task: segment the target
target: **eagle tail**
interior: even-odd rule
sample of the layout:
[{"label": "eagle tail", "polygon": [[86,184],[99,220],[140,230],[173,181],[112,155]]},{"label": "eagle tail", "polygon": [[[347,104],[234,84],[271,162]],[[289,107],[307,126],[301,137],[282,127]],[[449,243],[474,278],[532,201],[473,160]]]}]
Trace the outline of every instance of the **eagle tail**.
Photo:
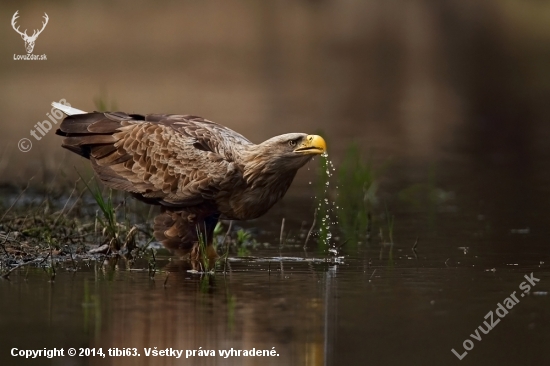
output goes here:
[{"label": "eagle tail", "polygon": [[55,108],[59,110],[68,116],[79,114],[83,114],[87,113],[87,112],[74,108],[68,105],[63,104],[56,102],[52,102],[51,105]]},{"label": "eagle tail", "polygon": [[[62,147],[90,160],[94,170],[102,182],[111,188],[123,190],[137,194],[141,194],[154,188],[151,183],[145,181],[139,182],[129,180],[128,176],[132,174],[126,167],[125,163],[133,159],[133,155],[117,144],[120,140],[121,127],[131,127],[123,123],[133,118],[121,112],[108,113],[93,112],[89,113],[68,115],[60,124],[56,134],[64,137]],[[125,133],[130,132],[126,129]]]},{"label": "eagle tail", "polygon": [[121,121],[108,118],[104,113],[95,112],[89,113],[68,115],[62,122],[55,134],[65,137],[62,143],[63,147],[77,154],[89,159],[91,154],[94,158],[99,159],[114,152],[116,149],[113,145],[117,140],[113,135],[122,125]]}]

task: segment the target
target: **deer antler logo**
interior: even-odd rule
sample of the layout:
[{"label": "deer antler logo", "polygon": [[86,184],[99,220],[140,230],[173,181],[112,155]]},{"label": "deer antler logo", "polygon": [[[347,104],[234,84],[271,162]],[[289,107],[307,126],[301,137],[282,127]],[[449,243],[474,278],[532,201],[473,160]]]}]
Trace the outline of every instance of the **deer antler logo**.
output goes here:
[{"label": "deer antler logo", "polygon": [[37,38],[47,25],[49,19],[47,14],[45,13],[44,17],[45,21],[43,23],[42,29],[38,30],[34,30],[32,36],[28,36],[26,32],[27,30],[23,32],[19,31],[19,25],[16,29],[16,20],[19,16],[17,10],[16,13],[13,15],[11,23],[13,28],[17,33],[21,35],[25,43],[25,47],[28,54],[32,53],[35,45],[35,42]]}]

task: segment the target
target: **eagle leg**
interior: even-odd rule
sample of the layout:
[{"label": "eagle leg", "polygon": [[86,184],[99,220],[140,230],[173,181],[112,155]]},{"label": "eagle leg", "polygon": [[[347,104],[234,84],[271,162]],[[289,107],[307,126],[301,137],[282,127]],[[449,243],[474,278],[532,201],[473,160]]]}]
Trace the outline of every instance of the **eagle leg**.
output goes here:
[{"label": "eagle leg", "polygon": [[[164,209],[164,212],[156,216],[154,220],[154,236],[159,241],[170,251],[181,257],[189,255],[189,259],[197,261],[202,259],[204,254],[210,261],[219,258],[213,245],[213,236],[214,230],[219,218],[219,214],[211,214],[207,216],[203,216],[185,211],[176,211],[169,209]],[[206,242],[205,253],[201,247],[198,235],[199,233]]]}]

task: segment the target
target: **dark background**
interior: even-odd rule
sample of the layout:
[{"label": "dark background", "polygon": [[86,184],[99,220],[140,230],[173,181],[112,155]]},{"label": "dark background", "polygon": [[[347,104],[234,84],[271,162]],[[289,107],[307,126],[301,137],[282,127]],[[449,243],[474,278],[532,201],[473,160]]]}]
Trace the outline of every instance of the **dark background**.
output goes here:
[{"label": "dark background", "polygon": [[[395,217],[395,253],[390,262],[387,248],[376,243],[350,254],[341,266],[295,269],[296,277],[267,277],[255,267],[222,281],[205,297],[182,272],[170,293],[131,273],[116,272],[122,279],[113,286],[95,278],[102,317],[122,320],[99,324],[95,333],[82,334],[80,308],[81,284],[63,276],[47,292],[40,278],[31,286],[3,283],[3,292],[19,302],[4,301],[6,312],[32,313],[35,285],[50,302],[49,324],[31,318],[30,324],[46,324],[52,335],[36,336],[35,349],[63,338],[66,324],[73,326],[66,334],[89,343],[132,347],[139,345],[241,346],[277,346],[288,360],[311,364],[395,364],[460,363],[449,349],[461,349],[461,342],[482,323],[483,316],[513,291],[528,272],[540,276],[542,296],[527,296],[460,364],[539,364],[548,358],[548,324],[550,161],[547,145],[550,135],[550,2],[534,0],[456,0],[438,1],[416,0],[144,1],[5,1],[0,4],[0,184],[23,188],[32,176],[35,188],[55,181],[72,188],[76,175],[73,165],[84,170],[87,162],[60,148],[60,138],[51,131],[39,142],[28,133],[51,110],[50,103],[64,98],[75,107],[88,111],[96,109],[99,100],[110,109],[138,113],[175,113],[199,115],[232,128],[256,142],[287,132],[320,132],[327,137],[330,158],[338,169],[350,144],[356,143],[362,153],[387,167],[380,179],[375,219],[386,209]],[[263,235],[276,244],[282,216],[287,218],[288,231],[311,219],[314,194],[310,187],[315,165],[303,169],[285,199],[260,221],[252,224],[264,231]],[[10,19],[18,9],[20,30],[39,28],[45,11],[50,22],[37,40],[33,54],[47,54],[47,61],[13,61],[14,54],[26,54],[22,38],[11,28]],[[225,325],[226,292],[236,295],[236,319],[243,328],[232,334]],[[16,146],[21,138],[31,138],[32,151],[21,153]],[[413,262],[410,248],[418,236],[420,259]],[[8,330],[16,325],[0,322]]]},{"label": "dark background", "polygon": [[[538,168],[533,155],[546,154],[545,143],[549,135],[547,98],[550,87],[550,5],[543,1],[339,1],[319,0],[297,1],[219,1],[117,1],[3,2],[0,6],[4,20],[1,27],[0,86],[2,181],[25,180],[43,170],[55,170],[66,156],[53,133],[34,143],[31,153],[21,154],[16,145],[50,109],[49,103],[64,98],[75,107],[93,111],[97,99],[105,100],[107,108],[140,113],[160,112],[197,114],[229,126],[257,142],[283,132],[324,130],[331,140],[331,154],[336,159],[349,142],[356,139],[364,150],[427,160],[458,152],[480,164],[512,164],[528,171]],[[34,54],[47,54],[47,61],[13,61],[13,54],[25,54],[23,42],[9,24],[14,11],[18,10],[20,30],[39,28],[45,11],[50,22],[37,39]]]}]

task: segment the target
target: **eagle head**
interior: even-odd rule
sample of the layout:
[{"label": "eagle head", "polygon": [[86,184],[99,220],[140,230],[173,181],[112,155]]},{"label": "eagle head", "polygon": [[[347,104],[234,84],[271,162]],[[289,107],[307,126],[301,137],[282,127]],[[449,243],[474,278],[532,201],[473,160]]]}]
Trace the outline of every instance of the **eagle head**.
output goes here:
[{"label": "eagle head", "polygon": [[326,152],[326,142],[321,136],[302,133],[288,133],[271,138],[258,145],[254,145],[248,157],[245,169],[245,177],[249,181],[262,176],[274,176],[272,177],[289,175],[294,176],[298,169],[305,165],[313,156],[322,154]]}]

